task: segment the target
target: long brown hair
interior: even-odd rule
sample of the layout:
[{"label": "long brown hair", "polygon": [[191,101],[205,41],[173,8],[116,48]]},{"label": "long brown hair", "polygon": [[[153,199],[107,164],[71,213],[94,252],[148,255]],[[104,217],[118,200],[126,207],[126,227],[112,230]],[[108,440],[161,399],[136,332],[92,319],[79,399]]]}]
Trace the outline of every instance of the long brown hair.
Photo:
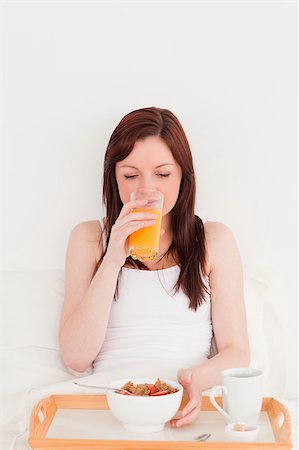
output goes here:
[{"label": "long brown hair", "polygon": [[[182,176],[178,199],[171,212],[171,223],[173,234],[173,241],[165,255],[171,255],[180,267],[180,275],[174,288],[176,293],[181,287],[190,300],[189,308],[196,310],[205,301],[205,293],[209,293],[204,281],[206,259],[205,234],[202,220],[194,214],[196,185],[191,152],[185,133],[179,121],[171,111],[154,107],[149,107],[133,111],[124,116],[113,132],[110,139],[106,150],[104,163],[103,200],[106,210],[106,219],[103,232],[107,235],[106,247],[97,265],[95,273],[106,253],[112,227],[118,217],[123,205],[119,195],[115,173],[116,162],[122,161],[130,154],[136,141],[141,140],[149,136],[159,136],[165,141],[182,170]],[[150,270],[141,262],[128,257],[125,264],[129,266],[143,270]]]}]

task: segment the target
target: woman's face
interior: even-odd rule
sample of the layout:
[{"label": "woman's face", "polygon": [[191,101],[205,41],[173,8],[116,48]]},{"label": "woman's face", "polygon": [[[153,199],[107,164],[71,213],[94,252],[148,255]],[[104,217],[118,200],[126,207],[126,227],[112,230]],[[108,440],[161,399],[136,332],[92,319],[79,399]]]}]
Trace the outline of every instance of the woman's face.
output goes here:
[{"label": "woman's face", "polygon": [[182,171],[180,166],[175,160],[169,148],[162,138],[158,136],[150,136],[142,140],[137,141],[128,157],[123,160],[116,163],[115,171],[120,197],[123,203],[130,202],[130,194],[137,189],[142,188],[146,188],[158,190],[164,194],[164,199],[163,216],[169,213],[173,208],[177,200],[179,192],[182,175]]}]

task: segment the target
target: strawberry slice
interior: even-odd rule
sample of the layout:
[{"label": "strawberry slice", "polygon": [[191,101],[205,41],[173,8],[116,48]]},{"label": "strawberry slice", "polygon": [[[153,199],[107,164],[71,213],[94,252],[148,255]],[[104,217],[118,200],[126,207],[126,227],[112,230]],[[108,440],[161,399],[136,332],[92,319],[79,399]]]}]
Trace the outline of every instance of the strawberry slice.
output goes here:
[{"label": "strawberry slice", "polygon": [[157,388],[154,386],[150,386],[149,388],[150,394],[148,395],[152,395],[158,392],[159,392]]},{"label": "strawberry slice", "polygon": [[169,394],[168,390],[163,390],[165,391],[159,391],[150,395],[154,396],[157,396]]}]

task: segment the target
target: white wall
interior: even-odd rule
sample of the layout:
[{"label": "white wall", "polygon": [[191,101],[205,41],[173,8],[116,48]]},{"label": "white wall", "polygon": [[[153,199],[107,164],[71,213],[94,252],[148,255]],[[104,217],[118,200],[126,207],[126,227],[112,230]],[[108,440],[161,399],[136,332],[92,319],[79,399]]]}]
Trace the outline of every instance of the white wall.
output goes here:
[{"label": "white wall", "polygon": [[1,260],[3,270],[63,268],[65,253],[69,232],[76,223],[101,217],[102,161],[108,139],[120,119],[129,111],[146,106],[156,106],[171,109],[180,120],[188,136],[193,152],[198,178],[197,210],[200,216],[224,223],[231,227],[237,239],[244,264],[263,266],[274,275],[273,304],[285,328],[287,342],[288,372],[287,396],[295,395],[297,383],[296,368],[296,354],[291,346],[297,331],[296,249],[297,245],[296,183],[297,53],[297,1],[237,2],[60,2],[3,2],[3,61],[4,73],[3,170],[2,174],[5,197],[2,204],[4,247]]}]

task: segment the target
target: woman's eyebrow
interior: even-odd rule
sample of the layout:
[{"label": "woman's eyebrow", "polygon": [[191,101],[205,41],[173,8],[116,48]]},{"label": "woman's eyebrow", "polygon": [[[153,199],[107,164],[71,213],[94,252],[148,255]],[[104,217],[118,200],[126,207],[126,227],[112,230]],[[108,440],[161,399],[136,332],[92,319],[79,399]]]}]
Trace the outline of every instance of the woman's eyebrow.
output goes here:
[{"label": "woman's eyebrow", "polygon": [[[123,165],[119,167],[122,168],[130,168],[134,169],[139,170],[139,169],[133,166],[129,165]],[[166,163],[156,166],[156,168],[159,168],[164,166],[171,165],[173,166],[175,164],[169,163]]]}]

